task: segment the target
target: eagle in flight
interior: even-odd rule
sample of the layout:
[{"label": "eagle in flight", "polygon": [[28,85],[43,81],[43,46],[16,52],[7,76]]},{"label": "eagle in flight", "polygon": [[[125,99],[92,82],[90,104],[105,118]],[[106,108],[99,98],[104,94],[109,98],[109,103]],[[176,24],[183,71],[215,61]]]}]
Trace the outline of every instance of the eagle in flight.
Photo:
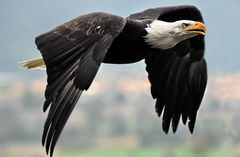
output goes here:
[{"label": "eagle in flight", "polygon": [[180,118],[185,125],[188,121],[188,126],[191,133],[193,132],[197,113],[203,97],[207,82],[207,66],[204,57],[204,37],[206,30],[201,13],[195,6],[183,5],[185,6],[176,6],[152,8],[141,12],[133,14],[126,18],[102,12],[97,12],[84,15],[78,17],[57,27],[52,30],[37,37],[35,41],[37,47],[41,53],[42,58],[21,62],[22,66],[28,69],[46,67],[47,77],[47,86],[45,92],[45,101],[43,107],[43,111],[49,110],[45,124],[42,139],[42,143],[48,153],[52,156],[57,141],[64,127],[82,92],[88,89],[92,82],[99,68],[102,63],[119,64],[134,63],[145,59],[147,75],[151,85],[151,92],[152,96],[156,101],[155,107],[159,118],[162,114],[162,127],[164,132],[168,133],[170,125],[174,133],[176,132]]}]

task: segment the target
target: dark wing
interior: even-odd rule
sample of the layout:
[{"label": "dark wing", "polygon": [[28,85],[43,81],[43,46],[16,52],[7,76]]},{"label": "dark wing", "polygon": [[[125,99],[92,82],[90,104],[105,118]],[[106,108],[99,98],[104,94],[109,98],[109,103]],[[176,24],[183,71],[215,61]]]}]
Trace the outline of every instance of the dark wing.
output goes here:
[{"label": "dark wing", "polygon": [[171,22],[179,20],[193,20],[203,22],[202,16],[200,12],[195,6],[187,5],[182,5],[180,6],[161,7],[148,9],[138,13],[132,14],[127,18],[138,20],[149,19],[157,19],[159,20]]},{"label": "dark wing", "polygon": [[81,16],[66,23],[36,38],[36,44],[42,55],[47,68],[48,82],[45,93],[46,100],[43,107],[44,113],[50,105],[51,106],[45,124],[42,139],[43,146],[45,145],[47,154],[50,150],[51,157],[56,143],[66,122],[69,117],[83,90],[87,90],[92,82],[105,55],[113,40],[122,30],[125,24],[125,19],[120,17],[104,13],[94,13]]},{"label": "dark wing", "polygon": [[147,66],[146,69],[149,74],[148,78],[149,78],[151,85],[151,91],[153,98],[157,99],[155,108],[159,118],[164,108],[162,127],[167,134],[168,132],[171,121],[172,125],[173,132],[176,132],[179,121],[181,116],[184,124],[186,124],[188,118],[190,120],[188,124],[191,134],[193,131],[197,113],[203,97],[206,86],[207,80],[207,69],[206,62],[202,55],[203,55],[203,49],[194,49],[190,43],[193,42],[203,42],[200,36],[199,38],[195,38],[195,41],[190,41],[188,40],[180,43],[176,46],[170,50],[167,50],[159,53],[155,53],[146,58],[145,62]]},{"label": "dark wing", "polygon": [[[207,80],[207,66],[204,57],[204,36],[197,36],[184,41],[176,45],[174,48],[167,50],[155,52],[146,58],[145,62],[147,66],[146,69],[150,75],[148,77],[151,84],[151,91],[153,98],[156,98],[156,111],[160,117],[163,110],[163,120],[162,124],[164,132],[168,133],[170,124],[172,121],[172,129],[175,133],[181,116],[184,124],[189,120],[188,124],[191,134],[194,128],[197,112],[201,103],[205,91]],[[182,19],[189,20],[203,21],[201,14],[198,9],[192,6],[180,6],[178,7],[168,7],[151,9],[130,16],[129,18],[138,19],[143,19],[147,18],[158,19],[168,21],[174,21]]]}]

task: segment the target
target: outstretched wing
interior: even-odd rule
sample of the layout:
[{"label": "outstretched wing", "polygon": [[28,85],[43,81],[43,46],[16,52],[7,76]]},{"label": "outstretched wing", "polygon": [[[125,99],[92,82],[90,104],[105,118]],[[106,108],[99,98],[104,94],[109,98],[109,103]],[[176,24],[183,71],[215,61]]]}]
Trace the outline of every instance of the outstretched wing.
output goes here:
[{"label": "outstretched wing", "polygon": [[[161,116],[163,109],[164,109],[162,120],[163,118],[162,126],[164,131],[168,134],[169,126],[172,121],[172,129],[175,133],[181,116],[184,124],[186,124],[188,118],[189,120],[188,124],[191,134],[193,131],[197,113],[203,97],[207,81],[207,69],[206,62],[202,55],[203,50],[198,50],[191,47],[190,41],[185,41],[180,43],[170,50],[158,53],[155,53],[145,59],[145,62],[147,66],[146,69],[150,75],[148,77],[151,84],[151,91],[153,98],[157,99],[155,107],[159,117]],[[195,39],[200,41],[195,42],[201,42],[202,39]]]},{"label": "outstretched wing", "polygon": [[[203,97],[207,81],[207,66],[204,57],[204,36],[196,36],[178,44],[172,49],[155,52],[151,55],[145,58],[146,69],[149,74],[148,78],[151,84],[151,91],[153,98],[156,98],[156,111],[160,117],[163,111],[162,121],[163,130],[168,133],[170,124],[171,122],[173,132],[176,132],[181,116],[184,124],[189,120],[188,125],[191,133],[193,132],[197,113]],[[193,20],[203,22],[203,20],[200,12],[195,6],[178,6],[176,7],[165,7],[146,10],[140,13],[130,15],[129,18],[134,19],[157,19],[165,21],[188,20]]]},{"label": "outstretched wing", "polygon": [[54,148],[63,128],[83,90],[87,90],[92,82],[105,55],[113,40],[122,30],[125,24],[125,19],[120,17],[104,13],[93,13],[91,14],[83,15],[64,24],[36,38],[36,44],[42,55],[46,65],[48,78],[47,80],[48,84],[46,88],[45,95],[46,99],[43,108],[44,112],[50,107],[44,127],[42,142],[43,146],[45,145],[47,154],[50,150],[51,157],[54,150]]},{"label": "outstretched wing", "polygon": [[187,5],[179,5],[181,6],[177,6],[161,7],[148,9],[138,13],[132,14],[127,18],[138,20],[149,19],[156,19],[164,21],[171,22],[179,20],[191,20],[203,22],[202,16],[200,12],[195,6]]}]

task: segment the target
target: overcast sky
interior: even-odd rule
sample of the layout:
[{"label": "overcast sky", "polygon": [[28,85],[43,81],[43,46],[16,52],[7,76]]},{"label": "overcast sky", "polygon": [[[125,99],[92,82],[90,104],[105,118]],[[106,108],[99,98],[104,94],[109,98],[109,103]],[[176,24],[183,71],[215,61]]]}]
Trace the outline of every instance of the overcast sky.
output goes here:
[{"label": "overcast sky", "polygon": [[37,50],[34,43],[34,38],[39,35],[53,28],[58,25],[82,14],[97,11],[102,11],[123,16],[127,16],[132,13],[138,12],[148,8],[169,5],[189,4],[196,5],[201,10],[207,26],[206,47],[206,58],[208,62],[210,72],[215,73],[228,73],[239,72],[240,64],[240,53],[238,49],[239,41],[239,25],[240,13],[239,15],[240,1],[236,0],[223,0],[219,1],[215,0],[210,1],[204,0],[197,0],[193,1],[187,0],[177,0],[169,2],[168,0],[131,0],[127,1],[121,0],[116,1],[104,0],[43,0],[39,1],[19,0],[1,0],[0,5],[0,72],[14,72],[19,71],[16,62],[34,57],[40,57],[40,54]]}]

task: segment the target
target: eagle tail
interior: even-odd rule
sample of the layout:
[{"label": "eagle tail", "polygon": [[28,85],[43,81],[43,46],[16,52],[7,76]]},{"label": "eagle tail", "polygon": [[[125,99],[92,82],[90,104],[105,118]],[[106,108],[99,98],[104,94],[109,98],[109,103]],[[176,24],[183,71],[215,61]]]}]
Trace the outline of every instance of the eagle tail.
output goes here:
[{"label": "eagle tail", "polygon": [[38,59],[33,59],[24,61],[17,63],[22,67],[28,69],[44,69],[46,68],[44,60],[41,58],[36,58]]}]

